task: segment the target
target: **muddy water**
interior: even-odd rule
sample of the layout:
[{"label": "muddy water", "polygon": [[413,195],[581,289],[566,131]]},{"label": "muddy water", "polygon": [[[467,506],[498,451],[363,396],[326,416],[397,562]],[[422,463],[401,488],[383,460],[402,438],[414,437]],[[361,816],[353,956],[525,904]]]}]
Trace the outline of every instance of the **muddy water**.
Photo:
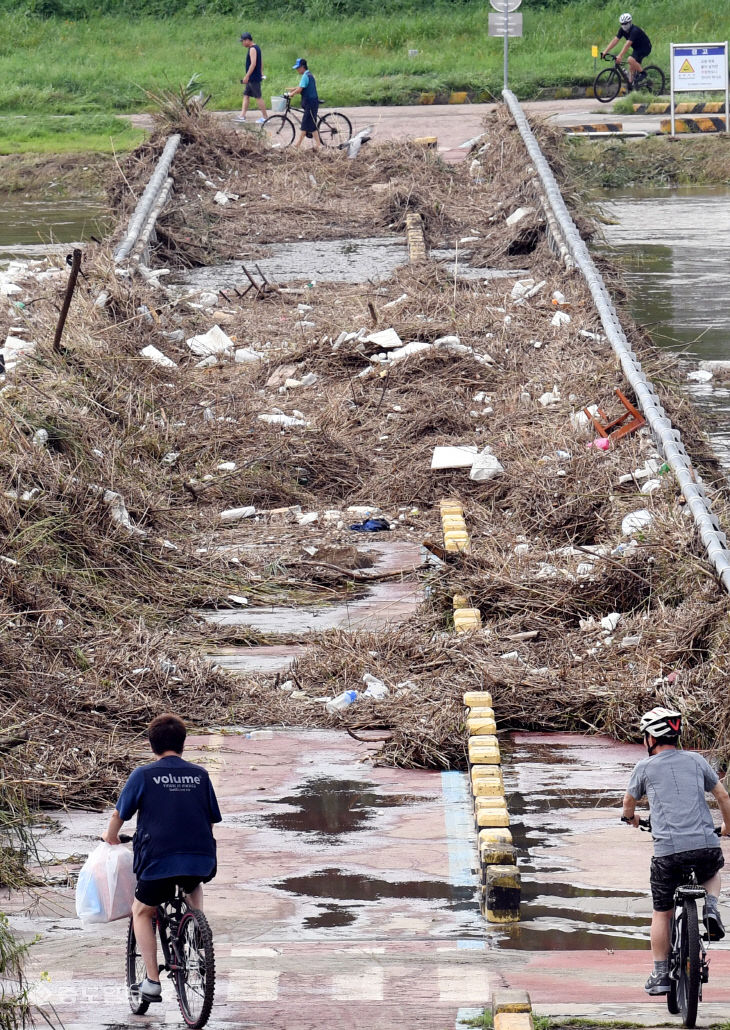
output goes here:
[{"label": "muddy water", "polygon": [[[730,360],[730,187],[685,188],[606,193],[601,207],[615,224],[605,226],[604,236],[612,255],[622,264],[631,290],[631,305],[635,319],[648,328],[657,346],[681,353],[694,360]],[[730,389],[716,378],[708,384],[687,384],[687,390],[696,405],[706,414],[708,433],[723,464],[730,469]]]},{"label": "muddy water", "polygon": [[102,238],[109,229],[109,212],[98,197],[57,198],[50,201],[32,200],[21,196],[0,194],[0,266],[15,258],[36,258],[65,249],[69,244],[85,242],[93,235]]}]

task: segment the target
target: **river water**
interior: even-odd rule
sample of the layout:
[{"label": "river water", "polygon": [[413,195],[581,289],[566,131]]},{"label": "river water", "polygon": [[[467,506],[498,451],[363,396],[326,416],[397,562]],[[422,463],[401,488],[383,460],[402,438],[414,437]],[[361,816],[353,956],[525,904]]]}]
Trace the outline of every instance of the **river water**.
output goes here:
[{"label": "river water", "polygon": [[6,266],[9,261],[18,258],[38,258],[50,253],[67,251],[69,244],[85,242],[92,235],[102,238],[109,229],[109,213],[100,197],[83,197],[55,198],[51,200],[34,200],[15,194],[0,194],[0,267]]},{"label": "river water", "polygon": [[[631,294],[630,303],[636,321],[647,328],[657,346],[685,355],[693,361],[730,359],[730,187],[700,188],[684,187],[672,189],[634,190],[630,193],[605,192],[600,205],[611,223],[604,227],[605,251],[622,265]],[[724,466],[730,468],[730,388],[717,377],[708,384],[687,383],[687,391],[706,417],[706,427],[714,448]]]}]

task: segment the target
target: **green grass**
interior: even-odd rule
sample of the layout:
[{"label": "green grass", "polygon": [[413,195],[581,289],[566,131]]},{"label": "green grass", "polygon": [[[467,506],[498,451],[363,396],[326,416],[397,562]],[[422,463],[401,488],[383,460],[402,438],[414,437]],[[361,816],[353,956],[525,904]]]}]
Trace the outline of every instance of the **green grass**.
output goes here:
[{"label": "green grass", "polygon": [[109,153],[129,150],[138,144],[143,137],[143,133],[131,127],[127,121],[113,116],[103,114],[57,115],[31,114],[27,115],[14,115],[0,114],[0,154],[49,153]]},{"label": "green grass", "polygon": [[[335,106],[410,102],[419,92],[466,90],[498,96],[502,85],[502,40],[487,36],[487,8],[473,0],[441,0],[409,10],[389,10],[385,0],[380,14],[358,15],[289,13],[241,18],[211,13],[199,17],[177,16],[167,18],[104,16],[75,21],[58,18],[43,19],[18,13],[0,13],[0,115],[31,115],[45,119],[21,132],[5,119],[0,127],[1,148],[79,150],[91,139],[93,149],[110,148],[108,137],[118,134],[118,126],[92,126],[83,118],[150,108],[147,91],[175,88],[197,72],[212,96],[210,108],[222,110],[239,108],[244,55],[238,37],[244,24],[262,45],[267,79],[263,88],[266,98],[297,82],[291,67],[296,56],[306,55],[316,75],[323,102]],[[538,6],[531,0],[523,0],[524,37],[510,42],[510,85],[522,99],[538,96],[542,90],[589,84],[595,75],[591,45],[605,46],[615,30],[616,11],[610,5],[597,5],[591,0],[574,0],[556,8]],[[697,0],[644,0],[640,21],[655,41],[651,61],[667,67],[670,40],[724,39],[727,34],[719,4],[702,4]],[[46,116],[53,114],[75,115],[62,132]],[[119,133],[119,150],[132,143],[132,137]],[[322,8],[313,0],[308,0],[313,13]],[[408,49],[420,51],[409,58]]]}]

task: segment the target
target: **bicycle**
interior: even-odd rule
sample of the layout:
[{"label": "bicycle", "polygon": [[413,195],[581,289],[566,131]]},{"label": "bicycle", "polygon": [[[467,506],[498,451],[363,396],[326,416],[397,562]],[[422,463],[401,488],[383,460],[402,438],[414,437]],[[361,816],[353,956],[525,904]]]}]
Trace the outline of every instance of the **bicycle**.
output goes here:
[{"label": "bicycle", "polygon": [[[708,892],[697,882],[696,871],[692,868],[689,882],[677,887],[674,894],[674,908],[670,929],[670,947],[668,969],[671,985],[666,997],[668,1011],[675,1015],[681,1012],[683,1025],[688,1028],[695,1028],[698,1005],[702,998],[702,988],[709,978],[709,963],[704,941],[710,939],[708,930],[700,933],[697,908],[697,903],[702,901],[702,923],[706,926],[705,900]],[[651,832],[651,819],[639,819],[639,829]],[[720,836],[720,828],[715,828],[715,833]],[[631,822],[623,817],[623,822]]]},{"label": "bicycle", "polygon": [[[297,127],[301,128],[302,115],[299,110],[291,107],[291,96],[285,95],[286,107],[284,112],[270,115],[260,127],[270,140],[273,146],[285,148],[293,143]],[[317,130],[324,145],[330,147],[337,147],[346,142],[352,137],[352,125],[347,116],[336,110],[318,118]]]},{"label": "bicycle", "polygon": [[664,91],[665,85],[665,74],[659,67],[653,65],[645,66],[642,72],[634,84],[630,80],[627,72],[612,54],[604,54],[602,60],[614,63],[613,68],[604,70],[598,73],[593,84],[594,96],[600,103],[608,103],[617,97],[623,88],[627,94],[636,89],[659,97]]},{"label": "bicycle", "polygon": [[[154,922],[160,939],[164,961],[158,968],[160,972],[166,971],[172,980],[182,1016],[187,1026],[198,1030],[207,1024],[213,1005],[215,985],[215,962],[212,932],[203,911],[188,907],[182,888],[178,886],[173,900],[158,907]],[[145,966],[138,948],[132,919],[130,918],[127,937],[126,956],[126,980],[130,1009],[134,1015],[143,1015],[153,1002],[141,996],[136,988],[146,975]],[[124,844],[133,838],[120,835],[120,839]]]}]

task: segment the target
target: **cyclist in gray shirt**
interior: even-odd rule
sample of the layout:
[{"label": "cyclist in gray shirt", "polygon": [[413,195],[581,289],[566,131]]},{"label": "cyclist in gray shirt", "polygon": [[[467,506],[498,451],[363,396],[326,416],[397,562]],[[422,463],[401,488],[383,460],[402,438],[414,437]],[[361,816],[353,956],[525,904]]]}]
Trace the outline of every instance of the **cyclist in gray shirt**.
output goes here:
[{"label": "cyclist in gray shirt", "polygon": [[639,827],[639,819],[635,812],[636,802],[646,797],[649,803],[654,850],[650,877],[653,905],[651,944],[654,967],[644,989],[651,995],[667,994],[671,986],[668,970],[673,899],[675,888],[688,879],[690,868],[694,868],[698,880],[707,891],[706,926],[711,940],[719,940],[726,935],[717,906],[724,858],[715,833],[713,819],[705,797],[707,791],[717,800],[723,818],[721,835],[730,836],[730,796],[707,761],[699,754],[678,750],[682,726],[682,713],[657,706],[642,716],[640,726],[649,755],[635,766],[623,802],[623,818],[634,826]]}]

